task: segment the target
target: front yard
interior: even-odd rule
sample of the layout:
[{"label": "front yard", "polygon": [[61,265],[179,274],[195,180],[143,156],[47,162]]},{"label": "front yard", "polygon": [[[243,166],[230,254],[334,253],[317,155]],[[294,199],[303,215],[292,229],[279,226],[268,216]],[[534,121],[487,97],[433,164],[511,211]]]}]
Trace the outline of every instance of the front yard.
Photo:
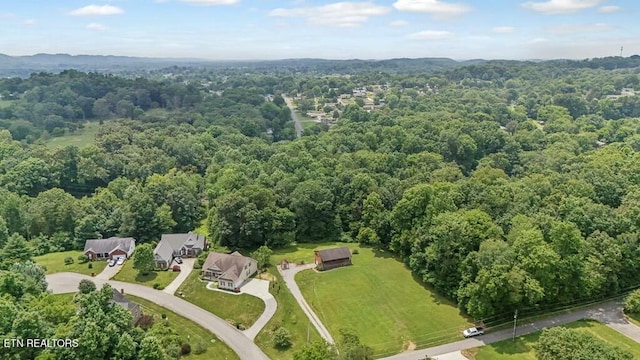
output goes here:
[{"label": "front yard", "polygon": [[[334,337],[338,338],[340,328],[354,329],[363,343],[373,348],[375,356],[385,356],[401,352],[410,348],[423,348],[460,340],[460,331],[472,325],[461,314],[455,304],[438,295],[413,277],[409,269],[392,254],[384,251],[360,247],[356,244],[345,244],[354,249],[358,249],[359,254],[353,254],[353,265],[320,273],[310,270],[297,274],[296,280],[305,298]],[[287,260],[303,260],[307,263],[313,259],[313,250],[308,248],[304,254],[294,251],[287,251]]]},{"label": "front yard", "polygon": [[126,297],[142,306],[143,313],[154,316],[155,321],[161,321],[163,313],[167,316],[167,320],[171,327],[184,337],[188,339],[188,341],[193,349],[198,342],[206,344],[207,348],[206,352],[202,354],[194,354],[193,352],[187,356],[182,356],[181,359],[203,360],[216,359],[239,359],[236,353],[214,335],[210,332],[192,321],[185,318],[173,312],[147,300],[131,295],[126,295]]},{"label": "front yard", "polygon": [[[91,273],[100,274],[107,264],[105,261],[96,261],[81,263],[77,258],[82,255],[82,251],[67,251],[65,252],[50,253],[32,258],[34,262],[46,268],[46,274],[50,274],[62,272],[73,272],[87,275],[91,275]],[[70,257],[73,259],[73,263],[67,266],[64,261],[66,257]],[[90,263],[93,268],[88,268]]]},{"label": "front yard", "polygon": [[260,298],[245,294],[238,295],[205,289],[208,282],[199,280],[199,270],[194,270],[177,290],[176,295],[182,293],[184,300],[188,301],[235,325],[240,324],[245,328],[249,328],[258,318],[264,311],[265,307],[264,303]]},{"label": "front yard", "polygon": [[129,259],[122,265],[122,269],[111,279],[113,280],[139,284],[157,288],[158,289],[163,289],[168,285],[178,276],[179,272],[174,272],[171,270],[166,270],[153,271],[146,275],[140,275],[138,271],[133,268],[133,259]]}]

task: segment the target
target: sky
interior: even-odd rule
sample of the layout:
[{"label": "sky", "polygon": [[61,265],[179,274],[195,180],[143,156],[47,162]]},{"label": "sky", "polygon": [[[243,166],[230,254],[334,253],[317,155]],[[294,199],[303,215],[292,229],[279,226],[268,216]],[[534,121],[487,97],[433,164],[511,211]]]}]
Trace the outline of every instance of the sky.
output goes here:
[{"label": "sky", "polygon": [[9,55],[30,55],[38,53],[56,53],[205,59],[218,60],[259,60],[297,58],[353,59],[383,59],[405,57],[446,57],[458,60],[475,59],[549,59],[558,58],[581,59],[597,57],[640,54],[640,0],[381,0],[362,1],[290,0],[2,0],[0,7],[0,52]]}]

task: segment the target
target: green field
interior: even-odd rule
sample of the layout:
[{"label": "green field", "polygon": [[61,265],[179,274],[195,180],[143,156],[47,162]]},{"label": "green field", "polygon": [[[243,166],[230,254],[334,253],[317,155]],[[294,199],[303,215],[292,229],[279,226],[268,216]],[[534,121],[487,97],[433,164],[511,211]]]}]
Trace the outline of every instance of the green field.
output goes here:
[{"label": "green field", "polygon": [[83,148],[88,146],[94,144],[95,140],[95,136],[99,129],[100,125],[96,122],[88,122],[84,124],[84,128],[80,129],[73,133],[58,137],[52,137],[45,142],[46,146],[52,148],[58,148],[65,147],[70,145],[74,145],[79,148]]},{"label": "green field", "polygon": [[[274,266],[270,266],[267,273],[260,274],[273,282],[269,292],[275,297],[278,306],[275,314],[255,339],[255,343],[272,359],[279,359],[286,360],[293,359],[293,353],[305,344],[308,337],[311,342],[321,339],[314,326],[310,324],[306,316],[284,283],[284,282]],[[281,326],[289,330],[292,336],[292,346],[283,350],[274,347],[272,343],[272,333]]]},{"label": "green field", "polygon": [[[537,341],[541,332],[538,332],[517,338],[515,342],[510,339],[499,342],[474,349],[468,352],[471,359],[482,360],[519,360],[536,359],[535,351],[533,346]],[[622,348],[631,352],[636,359],[640,359],[640,344],[608,327],[594,320],[583,320],[564,325],[564,327],[576,329],[586,332],[608,343]]]},{"label": "green field", "polygon": [[[63,272],[74,272],[89,275],[92,273],[99,274],[105,267],[107,263],[104,261],[95,261],[84,263],[79,263],[78,258],[83,253],[80,251],[68,251],[66,252],[51,253],[39,256],[33,258],[33,261],[40,265],[45,266],[47,275],[48,274]],[[63,262],[66,257],[70,257],[74,260],[74,264],[67,265]],[[92,269],[88,268],[88,264],[92,264]]]},{"label": "green field", "polygon": [[[471,325],[461,314],[455,305],[446,299],[436,294],[413,277],[410,271],[390,253],[369,248],[360,248],[354,244],[349,244],[352,249],[358,248],[360,254],[354,254],[352,266],[319,273],[312,270],[304,271],[295,276],[304,296],[335,338],[341,328],[353,329],[359,336],[363,343],[373,348],[377,356],[391,355],[413,347],[422,348],[455,341],[460,339],[460,331]],[[303,253],[299,251],[289,252],[287,259],[312,261],[313,253],[309,249]]]},{"label": "green field", "polygon": [[158,289],[162,289],[171,283],[176,278],[179,273],[168,270],[153,271],[146,275],[140,275],[138,271],[133,268],[133,260],[128,260],[122,265],[122,269],[111,279],[125,282],[136,283],[152,287],[156,284],[158,284]]},{"label": "green field", "polygon": [[207,282],[199,280],[199,270],[194,270],[179,288],[176,294],[182,293],[185,300],[190,302],[233,324],[242,324],[245,328],[249,328],[258,318],[264,311],[265,307],[264,303],[260,298],[245,294],[237,295],[216,291],[206,289]]},{"label": "green field", "polygon": [[314,262],[314,250],[320,250],[333,247],[345,246],[349,246],[353,249],[358,248],[356,244],[351,244],[336,242],[324,242],[322,243],[307,243],[293,244],[283,248],[274,250],[272,258],[272,264],[279,264],[281,260],[286,260],[291,263],[298,263],[303,262],[308,264]]},{"label": "green field", "polygon": [[205,353],[197,355],[192,353],[191,355],[181,357],[181,359],[203,360],[216,359],[240,359],[226,344],[221,341],[212,333],[192,321],[185,318],[173,312],[147,300],[131,295],[125,295],[131,300],[141,305],[145,314],[153,314],[155,321],[161,321],[162,314],[166,314],[168,322],[175,330],[185,338],[189,335],[188,340],[193,349],[195,343],[201,342],[209,345]]}]

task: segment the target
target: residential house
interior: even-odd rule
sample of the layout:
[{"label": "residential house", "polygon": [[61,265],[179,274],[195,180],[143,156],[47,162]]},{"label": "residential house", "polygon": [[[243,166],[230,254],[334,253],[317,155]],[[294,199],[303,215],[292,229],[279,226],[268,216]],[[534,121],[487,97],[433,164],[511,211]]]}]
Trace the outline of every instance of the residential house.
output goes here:
[{"label": "residential house", "polygon": [[201,275],[204,280],[218,281],[218,288],[236,291],[239,291],[240,287],[257,271],[257,261],[251,258],[244,256],[237,251],[230,254],[219,253],[215,252],[210,253],[203,265]]},{"label": "residential house", "polygon": [[333,248],[315,251],[315,263],[317,269],[323,271],[345,266],[352,265],[352,253],[348,247],[341,247],[337,248]]},{"label": "residential house", "polygon": [[126,238],[112,237],[107,239],[92,239],[86,240],[83,254],[89,257],[90,260],[109,260],[122,257],[130,258],[135,249],[135,239],[131,238]]},{"label": "residential house", "polygon": [[129,301],[122,293],[115,289],[113,289],[113,302],[121,306],[125,309],[131,312],[133,319],[134,325],[142,316],[142,310],[140,305],[136,303]]},{"label": "residential house", "polygon": [[154,250],[154,255],[156,264],[156,268],[168,268],[172,262],[174,258],[179,256],[184,257],[197,257],[202,251],[206,249],[207,243],[204,235],[188,232],[190,233],[174,234],[163,234],[159,242]]}]

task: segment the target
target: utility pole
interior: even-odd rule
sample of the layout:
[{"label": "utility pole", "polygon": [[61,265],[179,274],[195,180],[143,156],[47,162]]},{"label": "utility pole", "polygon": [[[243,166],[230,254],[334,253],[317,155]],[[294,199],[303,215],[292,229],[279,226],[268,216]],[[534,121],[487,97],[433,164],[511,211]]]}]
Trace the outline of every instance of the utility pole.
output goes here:
[{"label": "utility pole", "polygon": [[514,315],[514,319],[513,336],[513,340],[515,341],[516,334],[517,318],[518,311],[516,308]]}]

